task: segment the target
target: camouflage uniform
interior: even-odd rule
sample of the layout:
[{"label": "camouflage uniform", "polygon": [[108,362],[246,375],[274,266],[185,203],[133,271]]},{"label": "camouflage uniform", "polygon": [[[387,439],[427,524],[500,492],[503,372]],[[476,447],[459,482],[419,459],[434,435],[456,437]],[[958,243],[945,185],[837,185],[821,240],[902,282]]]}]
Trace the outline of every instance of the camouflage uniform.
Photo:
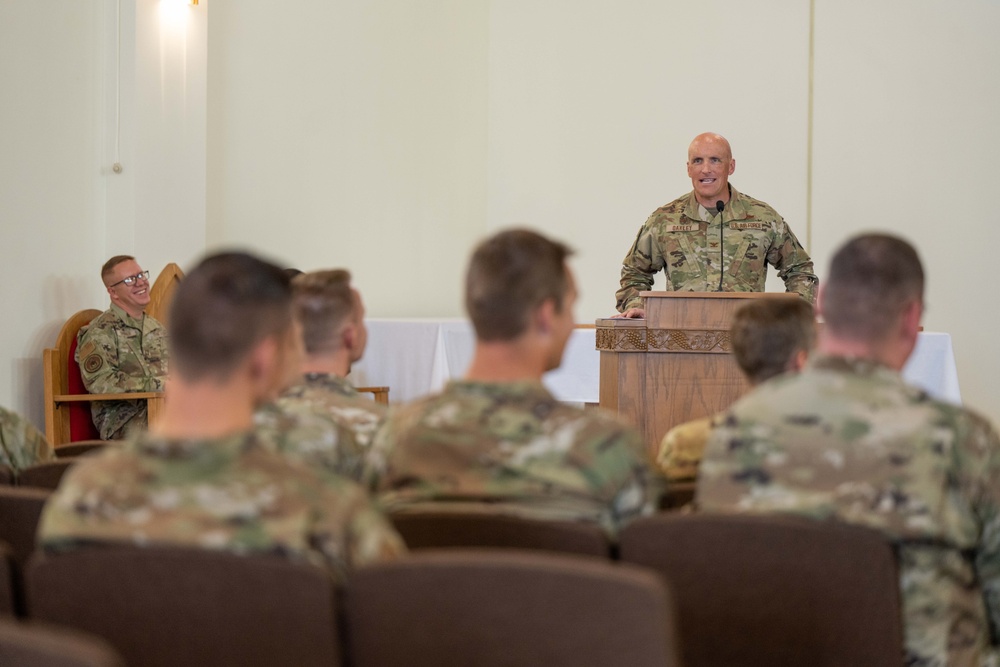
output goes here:
[{"label": "camouflage uniform", "polygon": [[[117,305],[112,306],[79,331],[76,359],[79,364],[84,384],[90,393],[110,393],[162,391],[167,373],[167,331],[155,318],[144,314],[141,319],[133,318]],[[143,429],[147,427],[147,406],[144,400],[129,401],[102,401],[92,403],[92,417],[102,439],[119,439],[125,436],[126,430]]]},{"label": "camouflage uniform", "polygon": [[167,544],[244,553],[277,553],[327,567],[338,581],[343,579],[349,570],[368,562],[395,557],[406,550],[399,537],[359,486],[342,478],[313,470],[275,453],[252,432],[211,440],[167,440],[142,432],[120,447],[83,459],[70,470],[43,511],[39,531],[40,545],[49,549],[63,549],[103,542],[122,542],[149,545]]},{"label": "camouflage uniform", "polygon": [[662,440],[657,456],[657,462],[667,479],[671,481],[687,481],[696,479],[699,465],[707,442],[714,424],[719,418],[715,417],[705,417],[680,424],[669,430]]},{"label": "camouflage uniform", "polygon": [[384,421],[387,413],[385,407],[358,393],[346,379],[327,373],[306,373],[302,382],[286,390],[278,401],[278,407],[286,413],[294,415],[316,415],[332,421],[340,427],[340,437],[336,445],[338,451],[335,457],[339,462],[340,472],[359,481],[361,468],[370,447],[374,434]]},{"label": "camouflage uniform", "polygon": [[765,287],[766,264],[773,265],[785,283],[787,292],[796,292],[812,304],[818,279],[814,274],[812,261],[782,217],[768,205],[731,188],[731,198],[721,216],[701,206],[692,192],[656,210],[640,229],[635,241],[624,260],[621,273],[621,288],[616,294],[618,311],[624,312],[633,307],[643,307],[639,292],[652,289],[655,272],[666,270],[666,290],[705,292],[718,291],[720,283],[720,233],[724,239],[722,292],[763,292]]},{"label": "camouflage uniform", "polygon": [[299,409],[290,409],[278,403],[270,403],[259,408],[253,416],[258,433],[274,450],[299,459],[309,466],[316,466],[356,481],[361,481],[367,450],[359,445],[353,433],[345,426],[336,422],[330,415],[297,406]]},{"label": "camouflage uniform", "polygon": [[941,666],[995,664],[996,632],[1000,622],[1000,438],[988,422],[967,410],[930,399],[923,391],[907,386],[897,373],[869,361],[822,356],[812,359],[801,374],[777,378],[756,389],[732,406],[723,424],[714,429],[701,464],[696,499],[699,509],[716,512],[759,513],[784,512],[863,525],[882,531],[895,545],[899,560],[908,665]]},{"label": "camouflage uniform", "polygon": [[612,536],[630,519],[656,511],[663,481],[645,460],[641,439],[633,430],[604,414],[560,404],[539,382],[489,383],[462,381],[450,383],[442,394],[427,397],[394,412],[376,436],[372,453],[373,485],[386,509],[457,508],[487,504],[499,511],[536,517],[597,522]]},{"label": "camouflage uniform", "polygon": [[0,408],[0,464],[8,465],[16,472],[36,463],[54,459],[54,453],[47,440],[32,424],[15,413]]}]

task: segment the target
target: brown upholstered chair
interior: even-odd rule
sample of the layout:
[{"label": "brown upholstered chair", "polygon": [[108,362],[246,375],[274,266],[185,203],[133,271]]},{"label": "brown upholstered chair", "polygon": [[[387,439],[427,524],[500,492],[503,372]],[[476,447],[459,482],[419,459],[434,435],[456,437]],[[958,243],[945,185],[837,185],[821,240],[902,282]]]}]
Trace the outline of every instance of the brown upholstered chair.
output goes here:
[{"label": "brown upholstered chair", "polygon": [[415,554],[405,559],[358,568],[348,583],[346,603],[348,642],[352,667],[442,667],[543,665],[549,667],[627,665],[631,667],[663,667],[677,664],[672,637],[672,613],[666,588],[652,572],[588,558],[540,553],[469,550],[448,550]]},{"label": "brown upholstered chair", "polygon": [[0,540],[0,620],[4,617],[14,617],[17,608],[15,586],[15,577],[12,550],[4,541]]},{"label": "brown upholstered chair", "polygon": [[482,547],[539,550],[609,558],[611,546],[608,538],[600,527],[594,524],[566,521],[552,521],[499,514],[485,510],[439,511],[422,510],[394,513],[390,517],[395,527],[411,550],[450,547]]},{"label": "brown upholstered chair", "polygon": [[21,470],[17,477],[17,485],[21,487],[31,487],[52,490],[56,489],[67,470],[76,463],[76,458],[64,458],[31,465]]},{"label": "brown upholstered chair", "polygon": [[620,559],[658,570],[671,585],[678,613],[683,664],[690,667],[748,665],[817,666],[861,665],[902,666],[904,654],[896,562],[892,548],[882,535],[867,528],[781,516],[681,515],[663,514],[631,522],[620,535]]},{"label": "brown upholstered chair", "polygon": [[6,464],[0,464],[0,486],[7,485],[13,485],[15,482],[15,473],[13,468]]},{"label": "brown upholstered chair", "polygon": [[99,434],[93,423],[90,407],[90,402],[108,400],[146,400],[150,422],[155,419],[163,400],[161,392],[140,392],[105,394],[89,394],[85,388],[75,356],[78,331],[101,313],[97,309],[88,309],[76,313],[66,321],[58,335],[55,347],[43,351],[44,401],[46,428],[46,438],[53,447],[76,441],[98,439]]},{"label": "brown upholstered chair", "polygon": [[116,441],[105,441],[96,439],[71,442],[54,448],[54,455],[59,459],[78,457],[92,452],[99,451],[109,446],[117,446]]},{"label": "brown upholstered chair", "polygon": [[124,667],[125,663],[112,647],[99,638],[63,628],[57,628],[35,623],[21,623],[8,620],[0,620],[0,664],[4,667]]},{"label": "brown upholstered chair", "polygon": [[320,568],[269,555],[244,556],[208,550],[166,547],[97,546],[56,553],[36,552],[26,570],[29,617],[76,628],[105,638],[120,652],[129,665],[166,666],[286,665],[335,667],[341,663],[334,589],[329,573]]},{"label": "brown upholstered chair", "polygon": [[15,608],[18,614],[24,613],[23,572],[29,558],[35,549],[38,524],[43,507],[50,495],[48,490],[34,488],[0,487],[0,542],[4,543],[8,551],[11,587]]}]

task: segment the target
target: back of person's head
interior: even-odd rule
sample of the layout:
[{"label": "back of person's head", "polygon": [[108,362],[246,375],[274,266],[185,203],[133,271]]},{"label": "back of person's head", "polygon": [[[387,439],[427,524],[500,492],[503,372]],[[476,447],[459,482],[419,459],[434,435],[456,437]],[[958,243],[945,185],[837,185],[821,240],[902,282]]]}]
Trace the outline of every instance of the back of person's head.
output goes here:
[{"label": "back of person's head", "polygon": [[224,252],[204,258],[185,278],[176,289],[170,309],[169,334],[171,372],[190,382],[200,381],[206,378],[226,379],[246,359],[256,345],[267,338],[288,332],[293,323],[289,280],[281,268],[246,253]]},{"label": "back of person's head", "polygon": [[527,331],[532,311],[548,299],[553,300],[556,312],[561,312],[571,285],[565,261],[572,253],[566,245],[526,229],[514,229],[499,233],[483,241],[474,251],[466,275],[466,309],[480,341],[511,341]]},{"label": "back of person's head", "polygon": [[738,365],[752,384],[758,384],[792,369],[793,360],[800,351],[807,353],[815,346],[816,336],[815,318],[812,306],[801,298],[763,298],[751,301],[740,307],[734,315],[730,331],[733,353]]},{"label": "back of person's head", "polygon": [[355,293],[350,284],[351,276],[347,270],[338,269],[309,272],[296,276],[292,282],[296,315],[302,327],[305,350],[310,355],[327,353],[339,349],[342,343],[341,332],[346,324],[355,320],[359,315],[359,306]]},{"label": "back of person's head", "polygon": [[871,342],[882,340],[890,333],[907,305],[915,301],[922,304],[924,285],[924,272],[917,252],[907,241],[895,236],[884,234],[864,234],[851,239],[834,254],[823,289],[819,307],[827,328],[835,335],[843,338]]},{"label": "back of person's head", "polygon": [[116,266],[126,261],[135,260],[135,256],[125,255],[116,255],[107,260],[102,267],[101,272],[102,281],[107,285],[109,284],[109,279],[113,272]]}]

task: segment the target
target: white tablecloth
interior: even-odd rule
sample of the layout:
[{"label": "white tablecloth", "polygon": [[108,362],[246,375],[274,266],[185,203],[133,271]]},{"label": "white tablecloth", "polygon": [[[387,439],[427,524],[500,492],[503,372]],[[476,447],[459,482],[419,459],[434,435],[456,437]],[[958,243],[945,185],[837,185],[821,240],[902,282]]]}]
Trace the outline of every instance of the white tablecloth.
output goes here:
[{"label": "white tablecloth", "polygon": [[[407,402],[426,394],[440,390],[449,379],[462,377],[471,361],[474,350],[474,337],[471,325],[466,319],[368,319],[367,323],[369,334],[368,346],[364,358],[355,364],[349,377],[356,386],[390,386],[390,402]],[[574,331],[570,339],[560,368],[547,374],[542,381],[562,401],[580,403],[599,403],[599,353],[595,348],[595,329],[581,328]],[[921,331],[915,350],[903,372],[907,381],[923,388],[936,398],[958,404],[962,402],[950,334]]]}]

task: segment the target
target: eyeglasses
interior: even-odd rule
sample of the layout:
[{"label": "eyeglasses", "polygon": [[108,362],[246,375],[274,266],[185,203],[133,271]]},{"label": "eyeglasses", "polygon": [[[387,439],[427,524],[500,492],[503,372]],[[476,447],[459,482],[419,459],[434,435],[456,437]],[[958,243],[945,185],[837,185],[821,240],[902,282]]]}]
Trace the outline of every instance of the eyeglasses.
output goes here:
[{"label": "eyeglasses", "polygon": [[127,286],[131,287],[134,284],[141,279],[148,282],[149,276],[149,271],[147,270],[134,275],[126,277],[119,281],[109,286],[109,289],[123,283]]}]

